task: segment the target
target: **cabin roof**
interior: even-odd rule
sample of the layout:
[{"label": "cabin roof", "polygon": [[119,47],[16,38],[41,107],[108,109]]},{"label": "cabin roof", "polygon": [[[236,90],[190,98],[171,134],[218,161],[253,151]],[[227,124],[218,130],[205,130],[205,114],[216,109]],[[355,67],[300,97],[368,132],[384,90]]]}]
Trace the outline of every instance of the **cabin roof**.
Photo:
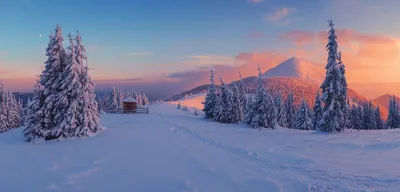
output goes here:
[{"label": "cabin roof", "polygon": [[122,102],[137,102],[137,100],[132,97],[128,97],[124,99],[123,98]]}]

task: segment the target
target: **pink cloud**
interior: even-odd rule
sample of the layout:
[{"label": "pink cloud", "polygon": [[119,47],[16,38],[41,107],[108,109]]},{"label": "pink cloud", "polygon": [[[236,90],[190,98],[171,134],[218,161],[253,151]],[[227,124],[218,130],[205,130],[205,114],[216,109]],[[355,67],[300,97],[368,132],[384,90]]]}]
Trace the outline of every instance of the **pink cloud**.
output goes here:
[{"label": "pink cloud", "polygon": [[313,32],[297,30],[293,30],[295,31],[290,31],[286,33],[279,35],[279,39],[284,40],[288,40],[293,42],[298,45],[302,45],[307,43],[311,43],[314,39],[315,35]]},{"label": "pink cloud", "polygon": [[285,7],[286,8],[279,9],[272,13],[268,14],[267,19],[268,17],[268,20],[273,22],[284,19],[290,14],[293,12],[293,9]]},{"label": "pink cloud", "polygon": [[264,0],[250,0],[248,1],[254,4],[257,4],[262,2]]}]

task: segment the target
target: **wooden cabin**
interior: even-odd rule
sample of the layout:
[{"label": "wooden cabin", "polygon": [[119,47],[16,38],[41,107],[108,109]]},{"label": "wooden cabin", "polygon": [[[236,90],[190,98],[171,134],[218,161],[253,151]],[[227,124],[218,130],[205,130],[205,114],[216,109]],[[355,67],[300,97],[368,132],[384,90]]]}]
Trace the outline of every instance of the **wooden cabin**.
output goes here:
[{"label": "wooden cabin", "polygon": [[122,100],[123,108],[123,113],[135,113],[137,109],[137,100],[132,97],[128,97]]}]

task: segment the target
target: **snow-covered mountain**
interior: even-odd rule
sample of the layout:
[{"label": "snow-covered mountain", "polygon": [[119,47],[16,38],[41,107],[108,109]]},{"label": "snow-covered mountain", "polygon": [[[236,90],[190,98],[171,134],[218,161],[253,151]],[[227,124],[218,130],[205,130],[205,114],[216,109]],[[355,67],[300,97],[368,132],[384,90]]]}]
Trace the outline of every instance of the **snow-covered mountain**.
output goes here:
[{"label": "snow-covered mountain", "polygon": [[[381,106],[384,106],[382,107],[388,108],[389,106],[389,102],[392,96],[388,94],[384,94],[386,95],[383,95],[373,100],[373,101]],[[400,98],[398,97],[396,98],[398,102],[400,102]]]},{"label": "snow-covered mountain", "polygon": [[273,68],[265,72],[263,75],[264,78],[275,77],[293,77],[297,78],[318,84],[322,82],[324,77],[324,71],[323,67],[317,65],[311,62],[301,59],[294,57],[292,57]]}]

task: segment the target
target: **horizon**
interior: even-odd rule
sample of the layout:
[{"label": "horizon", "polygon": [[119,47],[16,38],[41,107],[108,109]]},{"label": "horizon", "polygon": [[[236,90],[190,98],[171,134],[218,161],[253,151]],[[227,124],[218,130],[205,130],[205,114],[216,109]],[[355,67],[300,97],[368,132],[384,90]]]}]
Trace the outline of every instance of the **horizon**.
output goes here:
[{"label": "horizon", "polygon": [[[17,1],[5,0],[0,3],[0,7],[7,7],[0,15],[9,21],[0,23],[0,78],[5,81],[5,86],[15,92],[30,92],[35,76],[39,75],[44,66],[45,57],[44,50],[47,46],[49,33],[58,23],[62,26],[64,39],[69,32],[79,30],[87,50],[90,72],[97,85],[96,91],[106,91],[115,85],[127,89],[135,89],[146,92],[168,91],[178,93],[208,82],[208,68],[215,68],[217,76],[222,76],[227,82],[238,78],[237,70],[245,77],[257,75],[256,65],[260,64],[264,72],[292,57],[304,59],[321,68],[325,66],[327,53],[325,49],[328,26],[326,21],[329,17],[334,20],[338,38],[339,50],[343,52],[343,61],[346,66],[346,74],[349,86],[370,99],[386,94],[400,94],[400,79],[397,75],[400,61],[398,26],[391,25],[400,14],[396,10],[394,5],[400,2],[378,1],[347,1],[343,0],[310,2],[300,2],[289,0],[277,2],[264,0],[208,1],[181,0],[172,2],[157,1],[153,6],[145,1],[128,1],[122,0],[115,3],[87,1],[83,2],[78,1],[62,2],[53,5],[44,0],[23,0]],[[76,14],[68,15],[72,7]],[[65,39],[64,47],[68,46]],[[353,10],[357,8],[357,15]]]}]

